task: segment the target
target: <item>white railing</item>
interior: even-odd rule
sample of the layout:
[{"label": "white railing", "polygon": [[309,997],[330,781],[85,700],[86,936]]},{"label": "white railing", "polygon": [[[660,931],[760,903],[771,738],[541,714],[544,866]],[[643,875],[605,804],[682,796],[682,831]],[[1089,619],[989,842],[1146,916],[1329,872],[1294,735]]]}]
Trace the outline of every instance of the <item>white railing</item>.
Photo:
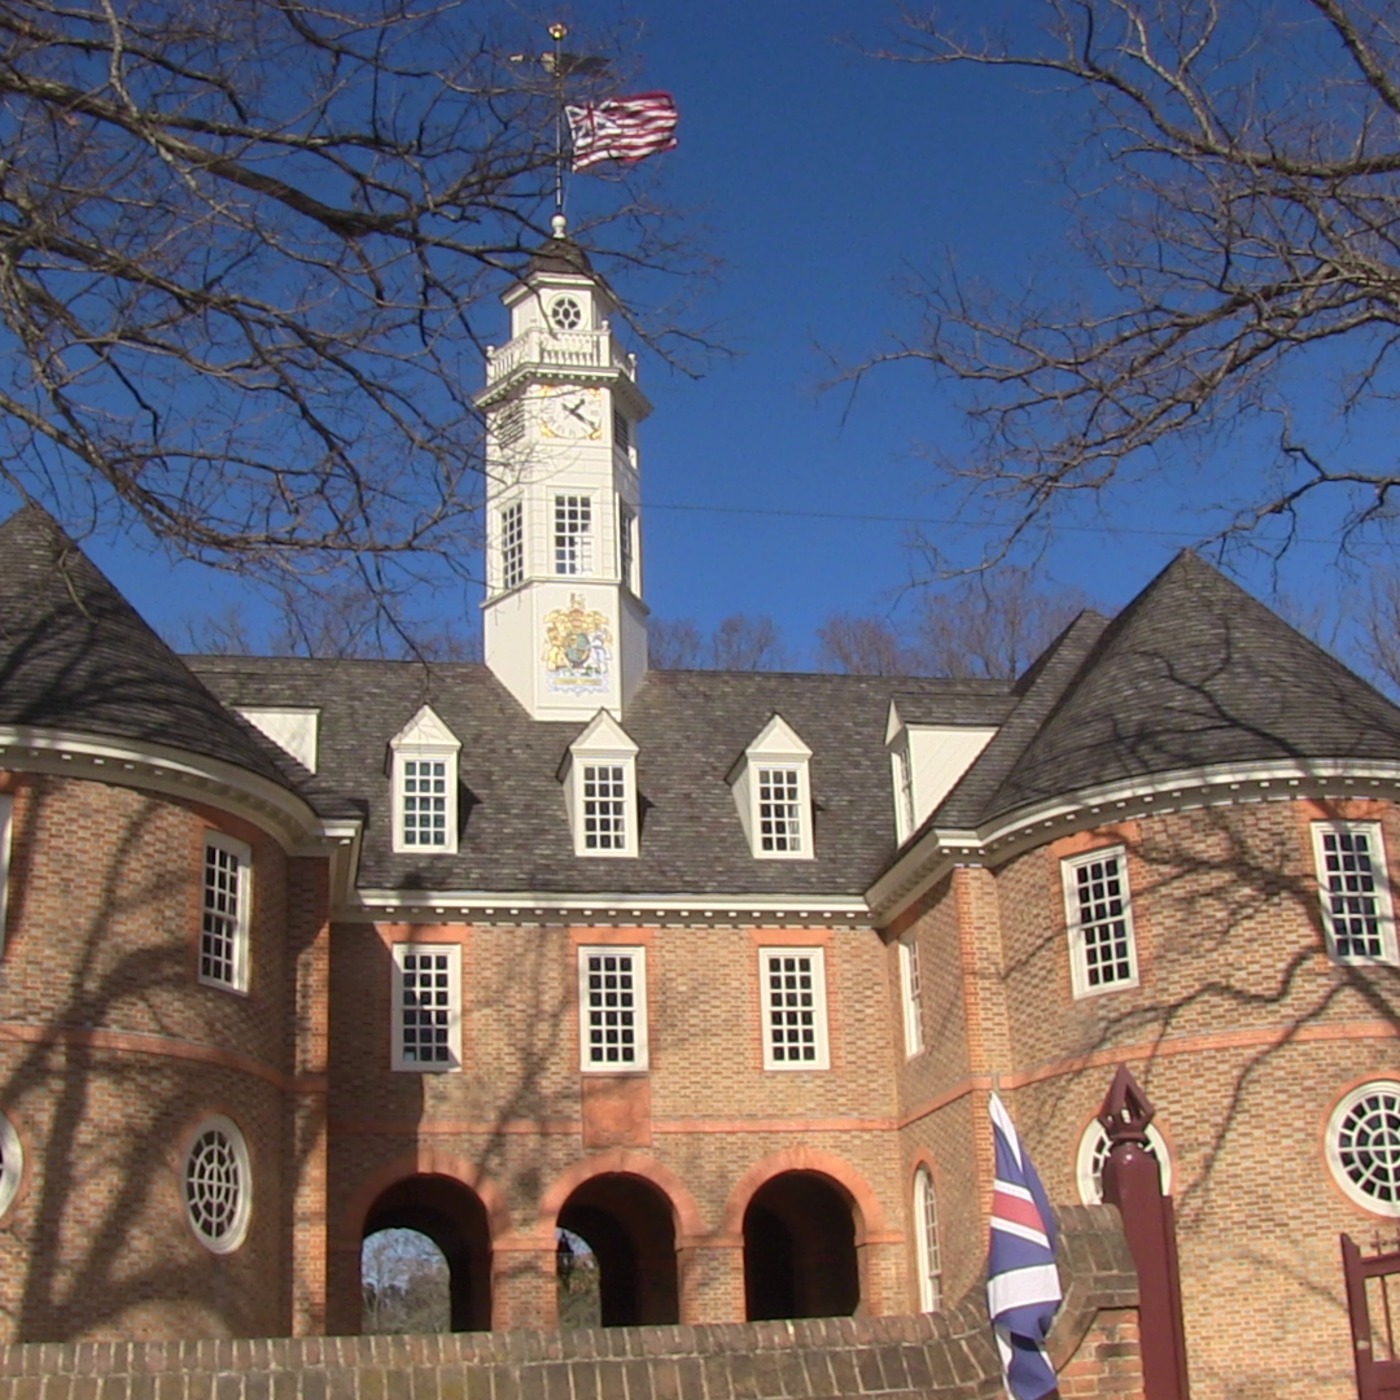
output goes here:
[{"label": "white railing", "polygon": [[504,346],[488,348],[487,384],[493,384],[526,366],[578,370],[619,369],[632,378],[636,379],[636,356],[620,351],[606,327],[602,331],[556,332],[533,326]]}]

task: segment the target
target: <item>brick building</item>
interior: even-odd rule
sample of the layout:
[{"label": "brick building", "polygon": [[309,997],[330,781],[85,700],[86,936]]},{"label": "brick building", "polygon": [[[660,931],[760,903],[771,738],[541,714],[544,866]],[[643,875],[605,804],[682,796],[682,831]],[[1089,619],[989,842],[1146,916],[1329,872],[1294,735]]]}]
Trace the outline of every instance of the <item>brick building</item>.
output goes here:
[{"label": "brick building", "polygon": [[555,1319],[559,1231],[582,1237],[598,1255],[605,1322],[688,1322],[940,1309],[980,1283],[989,1193],[988,1091],[998,1084],[1057,1202],[1096,1199],[1097,1107],[1116,1063],[1127,1061],[1160,1109],[1154,1144],[1177,1204],[1193,1379],[1197,1396],[1346,1395],[1351,1371],[1336,1236],[1369,1233],[1400,1214],[1400,1054],[1388,857],[1399,851],[1400,711],[1200,560],[1183,554],[1113,621],[1085,613],[1015,682],[649,671],[642,600],[638,429],[649,408],[608,324],[616,306],[577,248],[560,237],[508,295],[512,338],[491,356],[480,403],[491,430],[485,665],[175,656],[41,509],[28,507],[0,527],[0,846],[4,859],[0,1021],[0,1331],[7,1339],[299,1335],[359,1329],[361,1242],[384,1227],[421,1229],[448,1257],[456,1328],[547,1326]]}]

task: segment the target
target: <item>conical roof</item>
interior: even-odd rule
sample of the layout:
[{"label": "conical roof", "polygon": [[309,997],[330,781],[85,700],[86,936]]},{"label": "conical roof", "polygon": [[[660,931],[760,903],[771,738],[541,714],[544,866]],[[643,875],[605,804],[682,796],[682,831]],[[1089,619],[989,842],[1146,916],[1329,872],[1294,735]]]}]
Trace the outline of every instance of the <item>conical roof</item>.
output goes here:
[{"label": "conical roof", "polygon": [[1400,761],[1400,709],[1194,553],[1184,551],[1106,628],[1024,750],[980,808],[979,819],[984,822],[1038,802],[1111,783],[1223,764],[1246,765],[1275,761]]},{"label": "conical roof", "polygon": [[43,508],[29,504],[0,525],[0,724],[53,729],[146,742],[228,762],[285,786],[294,786],[253,727],[225,708],[149,626]]}]

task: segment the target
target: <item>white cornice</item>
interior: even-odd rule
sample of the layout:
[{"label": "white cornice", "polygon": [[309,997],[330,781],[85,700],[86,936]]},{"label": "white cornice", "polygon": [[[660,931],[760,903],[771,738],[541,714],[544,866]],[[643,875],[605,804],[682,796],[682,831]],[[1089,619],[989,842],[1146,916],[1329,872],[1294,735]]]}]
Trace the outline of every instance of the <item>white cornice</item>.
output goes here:
[{"label": "white cornice", "polygon": [[635,925],[641,923],[713,923],[768,926],[775,924],[802,926],[837,923],[863,926],[869,924],[869,907],[861,898],[742,896],[715,896],[700,898],[670,895],[605,893],[590,895],[504,891],[444,891],[432,892],[362,889],[357,892],[359,904],[336,911],[337,922],[401,921],[406,922],[470,921],[477,920],[504,923],[570,923]]},{"label": "white cornice", "polygon": [[1160,812],[1303,797],[1381,795],[1394,798],[1400,788],[1400,762],[1319,759],[1301,763],[1279,760],[1250,765],[1217,765],[1110,783],[1032,804],[975,828],[930,827],[907,848],[866,893],[873,917],[880,924],[888,923],[959,864],[998,864],[1027,849],[1072,832]]},{"label": "white cornice", "polygon": [[357,839],[358,823],[327,824],[293,791],[230,763],[147,742],[74,735],[51,729],[0,726],[0,768],[82,778],[140,790],[194,799],[243,816],[275,837],[292,854],[327,839],[336,842]]}]

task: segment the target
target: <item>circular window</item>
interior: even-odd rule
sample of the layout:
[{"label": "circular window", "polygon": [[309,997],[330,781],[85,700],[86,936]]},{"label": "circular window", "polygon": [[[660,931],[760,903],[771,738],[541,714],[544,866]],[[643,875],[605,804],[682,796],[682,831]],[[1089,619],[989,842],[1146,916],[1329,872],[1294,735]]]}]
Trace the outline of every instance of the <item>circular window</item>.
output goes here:
[{"label": "circular window", "polygon": [[583,313],[579,302],[571,296],[560,296],[551,303],[549,310],[549,318],[555,329],[561,331],[570,331],[579,329],[583,322]]},{"label": "circular window", "polygon": [[1364,1085],[1347,1095],[1336,1108],[1330,1121],[1327,1142],[1329,1163],[1339,1184],[1351,1199],[1367,1209],[1390,1216],[1400,1216],[1400,1082],[1378,1081]]},{"label": "circular window", "polygon": [[18,1135],[8,1117],[0,1112],[0,1216],[4,1215],[13,1203],[21,1181],[23,1170],[23,1151]]},{"label": "circular window", "polygon": [[[1077,1177],[1081,1200],[1090,1205],[1102,1203],[1103,1198],[1102,1175],[1110,1147],[1108,1136],[1101,1124],[1095,1118],[1087,1127],[1081,1139],[1078,1152]],[[1169,1194],[1172,1186],[1172,1167],[1165,1140],[1153,1125],[1147,1127],[1147,1150],[1159,1164],[1163,1194]]]},{"label": "circular window", "polygon": [[205,1120],[195,1135],[186,1160],[184,1179],[185,1202],[191,1226],[203,1244],[215,1253],[230,1253],[241,1244],[246,1233],[250,1210],[251,1176],[246,1145],[239,1129],[227,1118],[218,1117]]}]

